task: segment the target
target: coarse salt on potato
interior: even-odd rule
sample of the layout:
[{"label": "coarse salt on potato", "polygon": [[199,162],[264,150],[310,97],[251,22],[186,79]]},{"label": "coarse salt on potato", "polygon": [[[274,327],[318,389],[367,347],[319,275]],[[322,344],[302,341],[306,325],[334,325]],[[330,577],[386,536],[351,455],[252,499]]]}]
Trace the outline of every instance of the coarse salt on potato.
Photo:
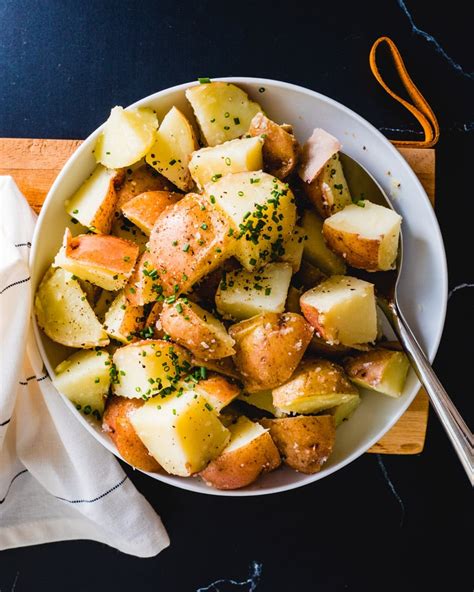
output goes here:
[{"label": "coarse salt on potato", "polygon": [[186,298],[180,298],[172,303],[165,303],[161,312],[160,319],[163,330],[176,342],[185,347],[195,356],[204,359],[217,359],[227,357],[235,353],[233,340],[228,333],[223,323],[217,319],[214,315]]},{"label": "coarse salt on potato", "polygon": [[341,211],[334,214],[325,220],[323,227],[323,235],[329,247],[336,253],[342,256],[351,266],[369,271],[387,271],[395,268],[398,250],[401,223],[402,219],[397,213],[390,209],[370,202],[366,200],[360,200],[357,205],[348,205]]},{"label": "coarse salt on potato", "polygon": [[304,293],[300,299],[301,310],[308,321],[316,330],[318,336],[331,343],[353,346],[374,342],[377,337],[377,322],[376,303],[373,284],[350,276],[343,276],[335,275],[323,281],[314,288]]},{"label": "coarse salt on potato", "polygon": [[133,270],[139,251],[138,246],[128,241],[113,236],[88,234],[73,237],[70,230],[66,228],[62,246],[54,261],[54,266],[63,268],[81,279],[88,281],[106,290],[115,291],[124,287]]}]

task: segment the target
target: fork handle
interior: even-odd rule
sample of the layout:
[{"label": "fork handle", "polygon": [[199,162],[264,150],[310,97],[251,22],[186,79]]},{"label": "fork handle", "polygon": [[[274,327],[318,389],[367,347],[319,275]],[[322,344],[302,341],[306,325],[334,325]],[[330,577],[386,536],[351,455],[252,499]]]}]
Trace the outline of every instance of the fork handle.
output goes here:
[{"label": "fork handle", "polygon": [[436,375],[426,356],[400,310],[396,302],[380,302],[381,307],[386,315],[409,359],[413,368],[428,394],[431,402],[463,466],[472,485],[474,485],[474,452],[473,435]]}]

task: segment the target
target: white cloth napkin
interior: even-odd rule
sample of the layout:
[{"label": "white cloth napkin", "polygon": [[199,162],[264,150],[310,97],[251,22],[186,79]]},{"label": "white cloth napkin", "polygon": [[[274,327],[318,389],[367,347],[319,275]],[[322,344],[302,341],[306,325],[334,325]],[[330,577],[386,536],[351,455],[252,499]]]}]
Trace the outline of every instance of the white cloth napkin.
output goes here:
[{"label": "white cloth napkin", "polygon": [[72,415],[46,373],[34,339],[30,321],[32,299],[28,258],[36,217],[10,176],[0,176],[0,333],[1,337],[0,388],[0,550],[61,540],[88,539],[102,542],[123,552],[141,557],[152,557],[169,545],[169,538],[160,519],[142,495],[138,493],[114,457],[90,435]]}]

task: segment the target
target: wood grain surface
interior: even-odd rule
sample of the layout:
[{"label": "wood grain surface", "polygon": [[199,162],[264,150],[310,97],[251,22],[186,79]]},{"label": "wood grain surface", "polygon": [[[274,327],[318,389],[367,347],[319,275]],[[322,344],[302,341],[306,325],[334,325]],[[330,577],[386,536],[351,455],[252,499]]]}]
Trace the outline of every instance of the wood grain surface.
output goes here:
[{"label": "wood grain surface", "polygon": [[[11,175],[35,211],[39,212],[50,187],[67,160],[82,142],[81,140],[59,140],[0,138],[0,175]],[[429,401],[425,392],[422,388],[409,408],[391,430],[368,451],[372,453],[391,454],[416,454],[423,451],[428,418]],[[434,203],[435,183],[435,151],[431,149],[423,149],[401,148],[400,151],[420,180],[432,203]]]}]

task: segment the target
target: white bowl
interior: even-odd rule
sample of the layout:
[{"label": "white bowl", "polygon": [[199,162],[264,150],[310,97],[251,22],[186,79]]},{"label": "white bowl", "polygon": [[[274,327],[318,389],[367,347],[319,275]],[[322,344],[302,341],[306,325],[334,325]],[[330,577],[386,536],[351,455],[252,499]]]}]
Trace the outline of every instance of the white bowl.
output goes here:
[{"label": "white bowl", "polygon": [[[363,165],[375,178],[392,200],[394,206],[403,217],[404,265],[400,288],[400,303],[403,311],[430,359],[434,359],[443,329],[447,299],[447,269],[442,237],[431,205],[419,181],[403,157],[377,129],[348,108],[318,93],[292,84],[271,80],[240,77],[220,79],[234,83],[245,89],[253,99],[258,101],[269,116],[278,122],[292,123],[298,140],[304,141],[316,126],[326,129],[343,142],[343,151]],[[398,400],[368,392],[363,393],[363,402],[352,418],[338,429],[334,452],[321,472],[314,475],[303,475],[285,467],[263,477],[254,484],[242,490],[225,492],[210,488],[200,480],[150,474],[152,478],[186,490],[223,496],[243,496],[267,494],[289,490],[321,479],[340,469],[364,453],[394,425],[415,397],[420,386],[412,370],[408,378],[404,394]],[[57,178],[47,197],[37,224],[32,247],[32,281],[35,289],[60,246],[65,226],[71,223],[64,210],[64,202],[93,170],[95,162],[92,152],[100,128],[89,136],[69,160]],[[184,90],[194,83],[188,83],[159,92],[141,100],[133,106],[152,106],[161,118],[174,104],[192,117],[191,110],[185,99]],[[66,356],[67,351],[44,336],[35,324],[37,340],[48,372],[52,377],[54,366]],[[115,455],[120,456],[109,438],[77,411],[67,399],[63,397],[71,411],[90,433]]]}]

